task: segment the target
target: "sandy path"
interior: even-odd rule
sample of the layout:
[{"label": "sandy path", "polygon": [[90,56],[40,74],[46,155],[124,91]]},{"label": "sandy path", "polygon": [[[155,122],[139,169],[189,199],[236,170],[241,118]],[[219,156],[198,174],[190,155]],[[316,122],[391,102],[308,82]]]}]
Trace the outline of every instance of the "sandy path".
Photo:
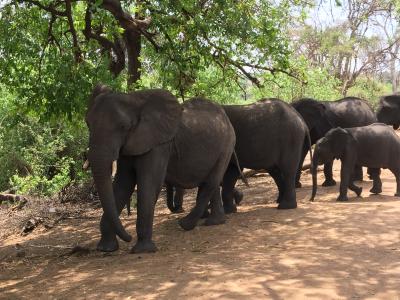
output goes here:
[{"label": "sandy path", "polygon": [[[305,187],[297,191],[299,206],[296,210],[278,211],[275,207],[276,190],[269,177],[258,177],[250,179],[250,188],[240,186],[245,194],[245,199],[237,214],[229,216],[226,224],[213,227],[200,226],[190,232],[184,232],[178,227],[177,220],[179,216],[169,214],[163,199],[159,200],[155,216],[154,239],[160,251],[154,254],[136,255],[127,253],[132,245],[121,242],[121,250],[108,256],[92,250],[88,255],[66,255],[68,250],[55,247],[47,248],[42,246],[48,245],[61,247],[79,244],[94,249],[98,238],[98,225],[99,209],[89,214],[94,218],[65,220],[52,230],[37,230],[26,237],[14,236],[0,242],[0,298],[48,298],[67,299],[78,298],[185,299],[190,298],[205,299],[333,299],[400,299],[400,201],[392,196],[395,191],[395,179],[386,169],[382,175],[384,192],[379,196],[369,196],[370,181],[363,182],[363,198],[355,198],[350,191],[350,203],[336,203],[338,187],[319,188],[315,203],[308,202],[310,191],[310,174],[304,174],[302,180]],[[123,220],[130,232],[134,232],[135,217],[127,217],[124,212]],[[24,258],[16,258],[14,246],[17,242],[27,251]],[[193,204],[193,194],[186,196],[186,211]],[[338,179],[339,164],[335,163],[335,178]],[[323,180],[319,173],[319,184]]]}]

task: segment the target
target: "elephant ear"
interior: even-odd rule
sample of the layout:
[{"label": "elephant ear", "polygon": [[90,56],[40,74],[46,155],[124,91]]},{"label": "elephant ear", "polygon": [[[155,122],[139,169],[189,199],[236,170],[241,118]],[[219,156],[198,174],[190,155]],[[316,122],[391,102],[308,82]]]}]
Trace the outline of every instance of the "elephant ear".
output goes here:
[{"label": "elephant ear", "polygon": [[182,108],[176,98],[169,92],[162,90],[148,90],[137,92],[131,95],[139,103],[141,103],[139,109],[140,111],[137,123],[133,125],[128,134],[126,142],[122,149],[122,153],[125,155],[139,155],[147,152],[156,146],[167,142],[173,139],[178,129],[178,126],[181,120]]},{"label": "elephant ear", "polygon": [[340,158],[345,154],[346,150],[347,147],[351,146],[350,144],[354,141],[354,137],[347,131],[341,127],[337,127],[337,128],[331,130],[327,135],[328,138],[328,135],[331,142],[332,151],[334,154],[335,158]]}]

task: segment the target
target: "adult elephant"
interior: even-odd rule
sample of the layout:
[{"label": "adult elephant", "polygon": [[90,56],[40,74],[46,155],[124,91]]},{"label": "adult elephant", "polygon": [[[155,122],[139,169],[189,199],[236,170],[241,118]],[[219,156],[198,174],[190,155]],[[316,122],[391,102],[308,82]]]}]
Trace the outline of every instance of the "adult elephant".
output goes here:
[{"label": "adult elephant", "polygon": [[[223,107],[234,128],[236,136],[236,142],[235,149],[238,159],[241,168],[258,169],[265,169],[273,178],[280,192],[277,200],[279,209],[289,209],[297,207],[295,188],[296,173],[301,157],[304,143],[309,143],[308,127],[296,110],[286,103],[278,99],[263,99],[250,105],[227,105]],[[234,202],[235,194],[235,185],[240,173],[232,159],[223,178],[222,187],[222,197],[225,213],[236,212],[237,208]]]},{"label": "adult elephant", "polygon": [[[299,114],[289,105],[278,99],[262,99],[255,103],[248,105],[222,105],[235,130],[236,138],[235,151],[241,168],[258,169],[266,169],[277,185],[279,194],[277,200],[279,209],[297,208],[295,189],[295,179],[298,165],[301,158],[304,143],[310,144],[309,135],[307,126]],[[235,189],[235,185],[241,174],[237,164],[236,159],[232,158],[222,181],[222,197],[225,213],[232,213],[237,211],[236,204],[240,203],[243,196],[241,192]],[[167,204],[171,211],[181,209],[183,192],[176,188],[177,194],[173,197],[173,187],[169,185],[167,195]]]},{"label": "adult elephant", "polygon": [[[356,97],[346,97],[336,101],[319,101],[309,98],[304,98],[292,103],[292,106],[300,113],[307,125],[310,133],[311,140],[311,144],[314,144],[326,134],[330,129],[338,127],[347,128],[365,126],[376,122],[376,117],[370,105],[365,101]],[[325,180],[322,185],[325,186],[332,186],[337,183],[333,178],[332,170],[333,160],[325,162],[324,169]],[[301,170],[308,147],[305,143],[296,178],[296,187],[301,187],[300,178]],[[362,168],[358,166],[354,173],[355,179],[362,180]]]},{"label": "adult elephant", "polygon": [[385,96],[381,97],[377,111],[377,117],[378,121],[392,126],[396,131],[400,126],[400,95],[387,95],[389,96]]},{"label": "adult elephant", "polygon": [[[100,222],[101,238],[97,246],[100,251],[114,251],[118,249],[118,242],[116,236],[127,242],[131,241],[131,237],[125,230],[119,218],[119,214],[130,199],[136,184],[138,189],[137,204],[137,220],[136,225],[137,241],[131,251],[135,253],[156,251],[156,247],[152,240],[152,229],[155,204],[164,181],[182,188],[190,188],[199,187],[195,206],[190,213],[178,222],[186,230],[193,229],[210,201],[212,213],[206,221],[207,225],[221,224],[226,220],[222,208],[219,186],[234,149],[235,139],[234,130],[222,108],[205,99],[193,99],[180,105],[175,97],[167,91],[158,89],[138,91],[127,94],[113,92],[106,86],[98,85],[93,92],[86,117],[86,121],[89,128],[89,148],[88,157],[96,186],[103,209],[103,215]],[[116,175],[113,183],[111,173]]]}]

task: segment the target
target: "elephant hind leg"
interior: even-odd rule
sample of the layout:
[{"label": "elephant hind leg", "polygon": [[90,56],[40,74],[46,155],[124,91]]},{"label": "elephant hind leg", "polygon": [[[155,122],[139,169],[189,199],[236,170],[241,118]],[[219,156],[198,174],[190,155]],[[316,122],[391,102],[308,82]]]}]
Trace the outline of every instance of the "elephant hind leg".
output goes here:
[{"label": "elephant hind leg", "polygon": [[356,186],[352,180],[351,180],[349,184],[349,189],[356,193],[357,196],[360,197],[362,192],[362,187],[360,187]]},{"label": "elephant hind leg", "polygon": [[353,173],[353,181],[363,181],[363,171],[362,166],[355,166]]},{"label": "elephant hind leg", "polygon": [[304,143],[300,159],[298,168],[296,174],[296,182],[295,184],[296,188],[301,188],[302,186],[301,181],[300,183],[301,172],[305,158],[309,150],[308,144],[308,140],[306,138],[306,140]]},{"label": "elephant hind leg", "polygon": [[234,199],[235,185],[237,181],[240,176],[239,172],[236,166],[232,164],[229,164],[228,168],[227,168],[223,178],[222,189],[222,197],[223,205],[225,213],[229,214],[230,213],[235,213],[237,210],[236,206],[234,203]]},{"label": "elephant hind leg", "polygon": [[396,197],[400,197],[400,168],[395,169],[391,169],[390,167],[390,171],[395,175],[397,185],[396,187],[396,191],[395,195]]},{"label": "elephant hind leg", "polygon": [[380,168],[368,168],[368,173],[371,180],[372,178],[373,182],[373,186],[370,190],[371,193],[374,194],[378,194],[382,192],[382,183],[380,177]]},{"label": "elephant hind leg", "polygon": [[280,171],[277,167],[272,167],[274,168],[268,169],[269,173],[275,182],[277,186],[278,190],[278,197],[276,201],[278,203],[280,203],[282,200],[284,189],[284,182],[283,177]]},{"label": "elephant hind leg", "polygon": [[223,207],[222,205],[220,188],[218,188],[212,197],[210,205],[211,207],[211,213],[207,218],[204,224],[207,226],[214,225],[224,224],[226,220]]},{"label": "elephant hind leg", "polygon": [[183,203],[184,189],[182,188],[177,187],[170,184],[166,184],[167,190],[167,205],[171,213],[179,213],[183,212],[182,203]]},{"label": "elephant hind leg", "polygon": [[289,169],[281,169],[281,172],[283,180],[283,190],[281,199],[278,206],[278,209],[292,209],[297,207],[296,197],[295,184],[296,168],[291,168],[293,169],[287,168]]},{"label": "elephant hind leg", "polygon": [[188,215],[184,217],[179,220],[179,225],[185,230],[191,230],[195,228],[199,220],[204,213],[207,208],[209,201],[211,201],[213,196],[218,190],[219,193],[219,185],[214,183],[215,184],[209,183],[203,183],[198,189],[195,207],[191,211]]}]

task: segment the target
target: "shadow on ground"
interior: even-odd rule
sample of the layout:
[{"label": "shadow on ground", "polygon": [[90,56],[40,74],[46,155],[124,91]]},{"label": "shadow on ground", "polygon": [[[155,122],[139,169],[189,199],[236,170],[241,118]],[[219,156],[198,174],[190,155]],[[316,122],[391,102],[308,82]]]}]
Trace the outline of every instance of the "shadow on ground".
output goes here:
[{"label": "shadow on ground", "polygon": [[[384,194],[377,196],[369,196],[370,181],[361,183],[364,189],[363,198],[358,198],[349,193],[350,201],[346,203],[335,202],[339,187],[319,188],[315,203],[308,202],[311,188],[309,173],[303,176],[304,188],[297,190],[299,209],[282,211],[275,208],[276,190],[269,177],[257,177],[250,180],[250,187],[241,186],[246,197],[238,213],[229,216],[226,224],[213,227],[198,226],[194,231],[185,232],[179,228],[177,221],[180,216],[168,214],[164,198],[159,200],[154,228],[154,239],[160,251],[154,254],[136,255],[127,253],[132,245],[121,242],[119,251],[108,255],[94,251],[98,236],[98,226],[99,210],[93,212],[93,218],[65,220],[52,230],[35,232],[26,237],[13,236],[0,243],[0,298],[122,298],[145,299],[210,298],[238,299],[257,298],[284,299],[306,299],[368,298],[398,299],[400,283],[400,238],[399,227],[400,201],[393,197],[395,184],[390,173],[385,171],[383,175]],[[89,247],[91,251],[84,255],[68,254],[71,246],[76,244]],[[124,216],[123,221],[129,231],[134,233],[135,217]],[[184,201],[187,212],[194,202],[194,194],[190,193]],[[15,243],[25,250],[25,257],[16,257]],[[335,164],[334,174],[338,180],[338,165]]]}]

